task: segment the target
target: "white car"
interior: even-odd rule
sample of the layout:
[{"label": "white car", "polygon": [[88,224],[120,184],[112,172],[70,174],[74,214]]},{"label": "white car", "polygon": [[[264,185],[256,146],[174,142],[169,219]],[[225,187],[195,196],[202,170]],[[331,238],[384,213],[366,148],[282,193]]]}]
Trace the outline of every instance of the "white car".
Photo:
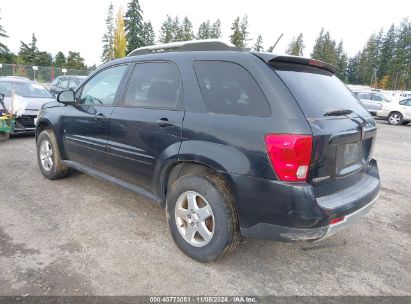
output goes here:
[{"label": "white car", "polygon": [[411,98],[406,99],[396,102],[382,103],[383,107],[381,110],[377,111],[376,116],[380,118],[387,119],[388,123],[392,125],[397,125],[406,124],[411,122]]}]

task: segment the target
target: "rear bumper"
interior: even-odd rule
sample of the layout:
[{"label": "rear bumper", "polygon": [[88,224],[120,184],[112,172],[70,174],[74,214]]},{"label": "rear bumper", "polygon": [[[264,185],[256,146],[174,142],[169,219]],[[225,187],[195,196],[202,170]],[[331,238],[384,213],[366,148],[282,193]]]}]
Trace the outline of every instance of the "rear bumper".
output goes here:
[{"label": "rear bumper", "polygon": [[[242,235],[249,238],[265,239],[290,242],[296,241],[317,240],[330,236],[348,227],[356,222],[370,210],[378,198],[380,182],[376,160],[372,160],[361,178],[357,183],[325,197],[317,198],[311,185],[305,183],[297,184],[284,183],[259,179],[248,177],[230,176],[234,179],[234,183],[237,187],[235,191],[238,213],[240,218],[240,227]],[[332,219],[343,218],[345,219],[335,224],[330,224]]]}]

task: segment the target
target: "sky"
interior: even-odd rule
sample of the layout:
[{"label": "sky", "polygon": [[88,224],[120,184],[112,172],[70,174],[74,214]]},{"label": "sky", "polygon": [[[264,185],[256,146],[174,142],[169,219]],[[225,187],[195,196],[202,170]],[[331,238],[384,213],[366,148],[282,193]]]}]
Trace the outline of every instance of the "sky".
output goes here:
[{"label": "sky", "polygon": [[[282,33],[284,34],[274,52],[283,54],[292,38],[302,32],[306,48],[303,55],[309,56],[316,38],[322,26],[329,31],[332,38],[338,41],[342,38],[346,50],[349,56],[355,55],[364,45],[371,34],[382,29],[387,30],[392,23],[399,24],[402,19],[411,15],[411,1],[403,0],[378,1],[362,0],[329,1],[323,0],[290,0],[286,1],[266,0],[209,0],[205,1],[185,0],[140,0],[144,19],[152,22],[157,36],[167,14],[181,17],[188,16],[192,22],[196,33],[200,23],[208,19],[212,22],[219,18],[222,24],[223,39],[229,40],[231,23],[238,16],[248,15],[250,37],[249,46],[253,45],[258,35],[262,35],[265,49],[273,44]],[[30,43],[32,33],[36,34],[40,51],[48,51],[54,55],[59,51],[79,51],[85,59],[87,65],[99,65],[102,46],[101,39],[106,29],[105,20],[110,2],[112,2],[116,10],[122,6],[125,10],[129,0],[0,0],[0,21],[10,37],[3,42],[14,52],[18,52],[20,41]]]}]

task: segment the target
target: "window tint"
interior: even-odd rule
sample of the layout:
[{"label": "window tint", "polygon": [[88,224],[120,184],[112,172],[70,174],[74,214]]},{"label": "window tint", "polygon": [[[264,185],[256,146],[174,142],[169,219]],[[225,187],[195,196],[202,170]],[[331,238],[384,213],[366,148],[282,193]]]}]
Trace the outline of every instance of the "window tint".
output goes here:
[{"label": "window tint", "polygon": [[359,99],[370,100],[371,98],[371,93],[358,93],[357,96]]},{"label": "window tint", "polygon": [[374,101],[384,101],[383,97],[382,96],[377,94],[373,94],[371,99]]},{"label": "window tint", "polygon": [[245,116],[269,116],[271,113],[270,108],[264,95],[254,79],[246,69],[237,64],[233,63],[218,61],[198,61],[194,63],[199,85],[207,108],[209,112],[214,113],[229,114]]},{"label": "window tint", "polygon": [[160,108],[174,109],[181,108],[179,95],[181,87],[181,80],[177,69],[172,63],[166,63],[154,62],[152,63],[142,63],[136,64],[133,74],[128,86],[124,103],[125,105],[141,107]]},{"label": "window tint", "polygon": [[103,70],[96,75],[89,81],[85,84],[82,90],[81,95],[79,102],[82,104],[97,104],[110,105],[114,103],[115,98],[118,87],[123,76],[127,68],[127,65],[122,65]]},{"label": "window tint", "polygon": [[358,100],[352,95],[351,91],[347,88],[343,82],[330,72],[322,69],[306,65],[298,64],[280,63],[276,63],[271,65],[293,94],[304,113],[309,118],[321,118],[328,112],[343,109],[348,109],[362,116],[368,116],[370,115]]},{"label": "window tint", "polygon": [[63,89],[67,89],[68,88],[69,80],[66,78],[64,78],[60,80],[59,85],[58,83],[59,88]]}]

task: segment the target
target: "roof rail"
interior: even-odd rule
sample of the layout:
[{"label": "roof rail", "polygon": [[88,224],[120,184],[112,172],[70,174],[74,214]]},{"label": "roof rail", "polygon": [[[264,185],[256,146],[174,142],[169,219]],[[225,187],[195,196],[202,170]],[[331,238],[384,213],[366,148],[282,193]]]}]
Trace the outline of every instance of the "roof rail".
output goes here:
[{"label": "roof rail", "polygon": [[127,55],[130,56],[141,55],[146,54],[163,52],[182,51],[228,51],[226,50],[244,51],[248,49],[238,48],[231,43],[216,39],[206,39],[204,40],[200,40],[182,41],[155,45],[138,48]]}]

